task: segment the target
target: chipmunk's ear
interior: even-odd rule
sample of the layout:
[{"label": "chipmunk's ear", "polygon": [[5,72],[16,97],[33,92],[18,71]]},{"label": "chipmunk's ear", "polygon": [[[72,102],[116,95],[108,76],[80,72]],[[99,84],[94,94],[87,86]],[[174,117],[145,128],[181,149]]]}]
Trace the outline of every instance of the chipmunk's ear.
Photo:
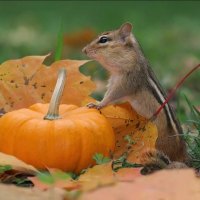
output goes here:
[{"label": "chipmunk's ear", "polygon": [[119,29],[119,32],[120,36],[124,39],[129,36],[130,36],[132,29],[132,24],[128,22],[124,23]]}]

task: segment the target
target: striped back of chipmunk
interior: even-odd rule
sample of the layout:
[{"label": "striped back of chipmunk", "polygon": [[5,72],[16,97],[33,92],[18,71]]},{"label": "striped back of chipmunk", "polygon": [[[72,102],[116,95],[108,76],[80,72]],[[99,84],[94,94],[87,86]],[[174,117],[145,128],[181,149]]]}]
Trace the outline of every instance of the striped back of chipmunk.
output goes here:
[{"label": "striped back of chipmunk", "polygon": [[[161,105],[165,102],[166,96],[166,95],[161,86],[154,73],[150,67],[148,67],[148,71],[149,75],[148,77],[148,81],[150,88],[151,89],[154,96],[159,104]],[[168,125],[170,127],[173,129],[175,134],[182,134],[182,129],[177,119],[176,118],[175,114],[171,106],[167,103],[163,108],[165,113]]]}]

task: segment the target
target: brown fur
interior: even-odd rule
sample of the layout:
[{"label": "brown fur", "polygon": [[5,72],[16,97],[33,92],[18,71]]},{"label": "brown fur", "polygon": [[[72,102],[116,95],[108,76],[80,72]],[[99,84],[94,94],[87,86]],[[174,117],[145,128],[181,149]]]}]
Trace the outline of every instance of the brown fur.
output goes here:
[{"label": "brown fur", "polygon": [[[165,97],[165,94],[142,52],[140,47],[134,36],[131,32],[132,25],[130,23],[126,23],[116,30],[103,33],[99,36],[82,50],[91,58],[96,60],[111,73],[106,94],[101,102],[96,107],[100,108],[105,106],[122,100],[124,101],[128,101],[138,113],[149,119],[161,104],[161,97]],[[155,123],[157,126],[159,135],[156,144],[156,148],[162,151],[169,156],[171,160],[184,161],[186,158],[186,151],[185,144],[181,137],[182,131],[181,127],[174,114],[170,105],[166,105],[165,107],[157,117]],[[103,44],[99,43],[99,38],[105,36],[110,40]],[[96,105],[90,104],[91,107]]]}]

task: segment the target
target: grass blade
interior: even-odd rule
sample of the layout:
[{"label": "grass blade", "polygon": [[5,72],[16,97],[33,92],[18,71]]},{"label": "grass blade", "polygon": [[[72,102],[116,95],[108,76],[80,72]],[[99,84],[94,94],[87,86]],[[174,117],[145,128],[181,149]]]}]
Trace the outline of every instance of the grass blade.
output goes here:
[{"label": "grass blade", "polygon": [[198,116],[196,114],[194,110],[194,107],[190,101],[186,96],[185,94],[184,96],[189,107],[192,115],[195,119],[196,120],[198,120]]},{"label": "grass blade", "polygon": [[54,60],[57,61],[61,59],[62,57],[63,43],[64,38],[63,23],[61,19],[60,27],[57,37],[57,42],[55,51],[55,55]]}]

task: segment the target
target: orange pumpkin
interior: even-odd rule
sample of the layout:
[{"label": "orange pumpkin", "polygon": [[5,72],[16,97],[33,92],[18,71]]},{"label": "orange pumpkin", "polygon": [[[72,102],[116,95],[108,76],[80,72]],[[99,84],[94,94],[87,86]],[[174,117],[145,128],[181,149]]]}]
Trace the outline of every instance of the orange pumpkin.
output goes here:
[{"label": "orange pumpkin", "polygon": [[107,119],[96,110],[94,109],[89,109],[85,107],[78,107],[74,105],[61,105],[59,108],[60,115],[56,114],[55,106],[48,117],[44,117],[48,110],[49,104],[38,104],[33,105],[27,109],[22,109],[10,112],[4,115],[0,120],[0,151],[13,155],[29,164],[30,164],[40,169],[51,168],[58,168],[67,171],[79,172],[89,166],[94,164],[94,160],[92,158],[95,153],[101,153],[106,156],[108,156],[113,152],[115,144],[115,139],[113,130]]}]

